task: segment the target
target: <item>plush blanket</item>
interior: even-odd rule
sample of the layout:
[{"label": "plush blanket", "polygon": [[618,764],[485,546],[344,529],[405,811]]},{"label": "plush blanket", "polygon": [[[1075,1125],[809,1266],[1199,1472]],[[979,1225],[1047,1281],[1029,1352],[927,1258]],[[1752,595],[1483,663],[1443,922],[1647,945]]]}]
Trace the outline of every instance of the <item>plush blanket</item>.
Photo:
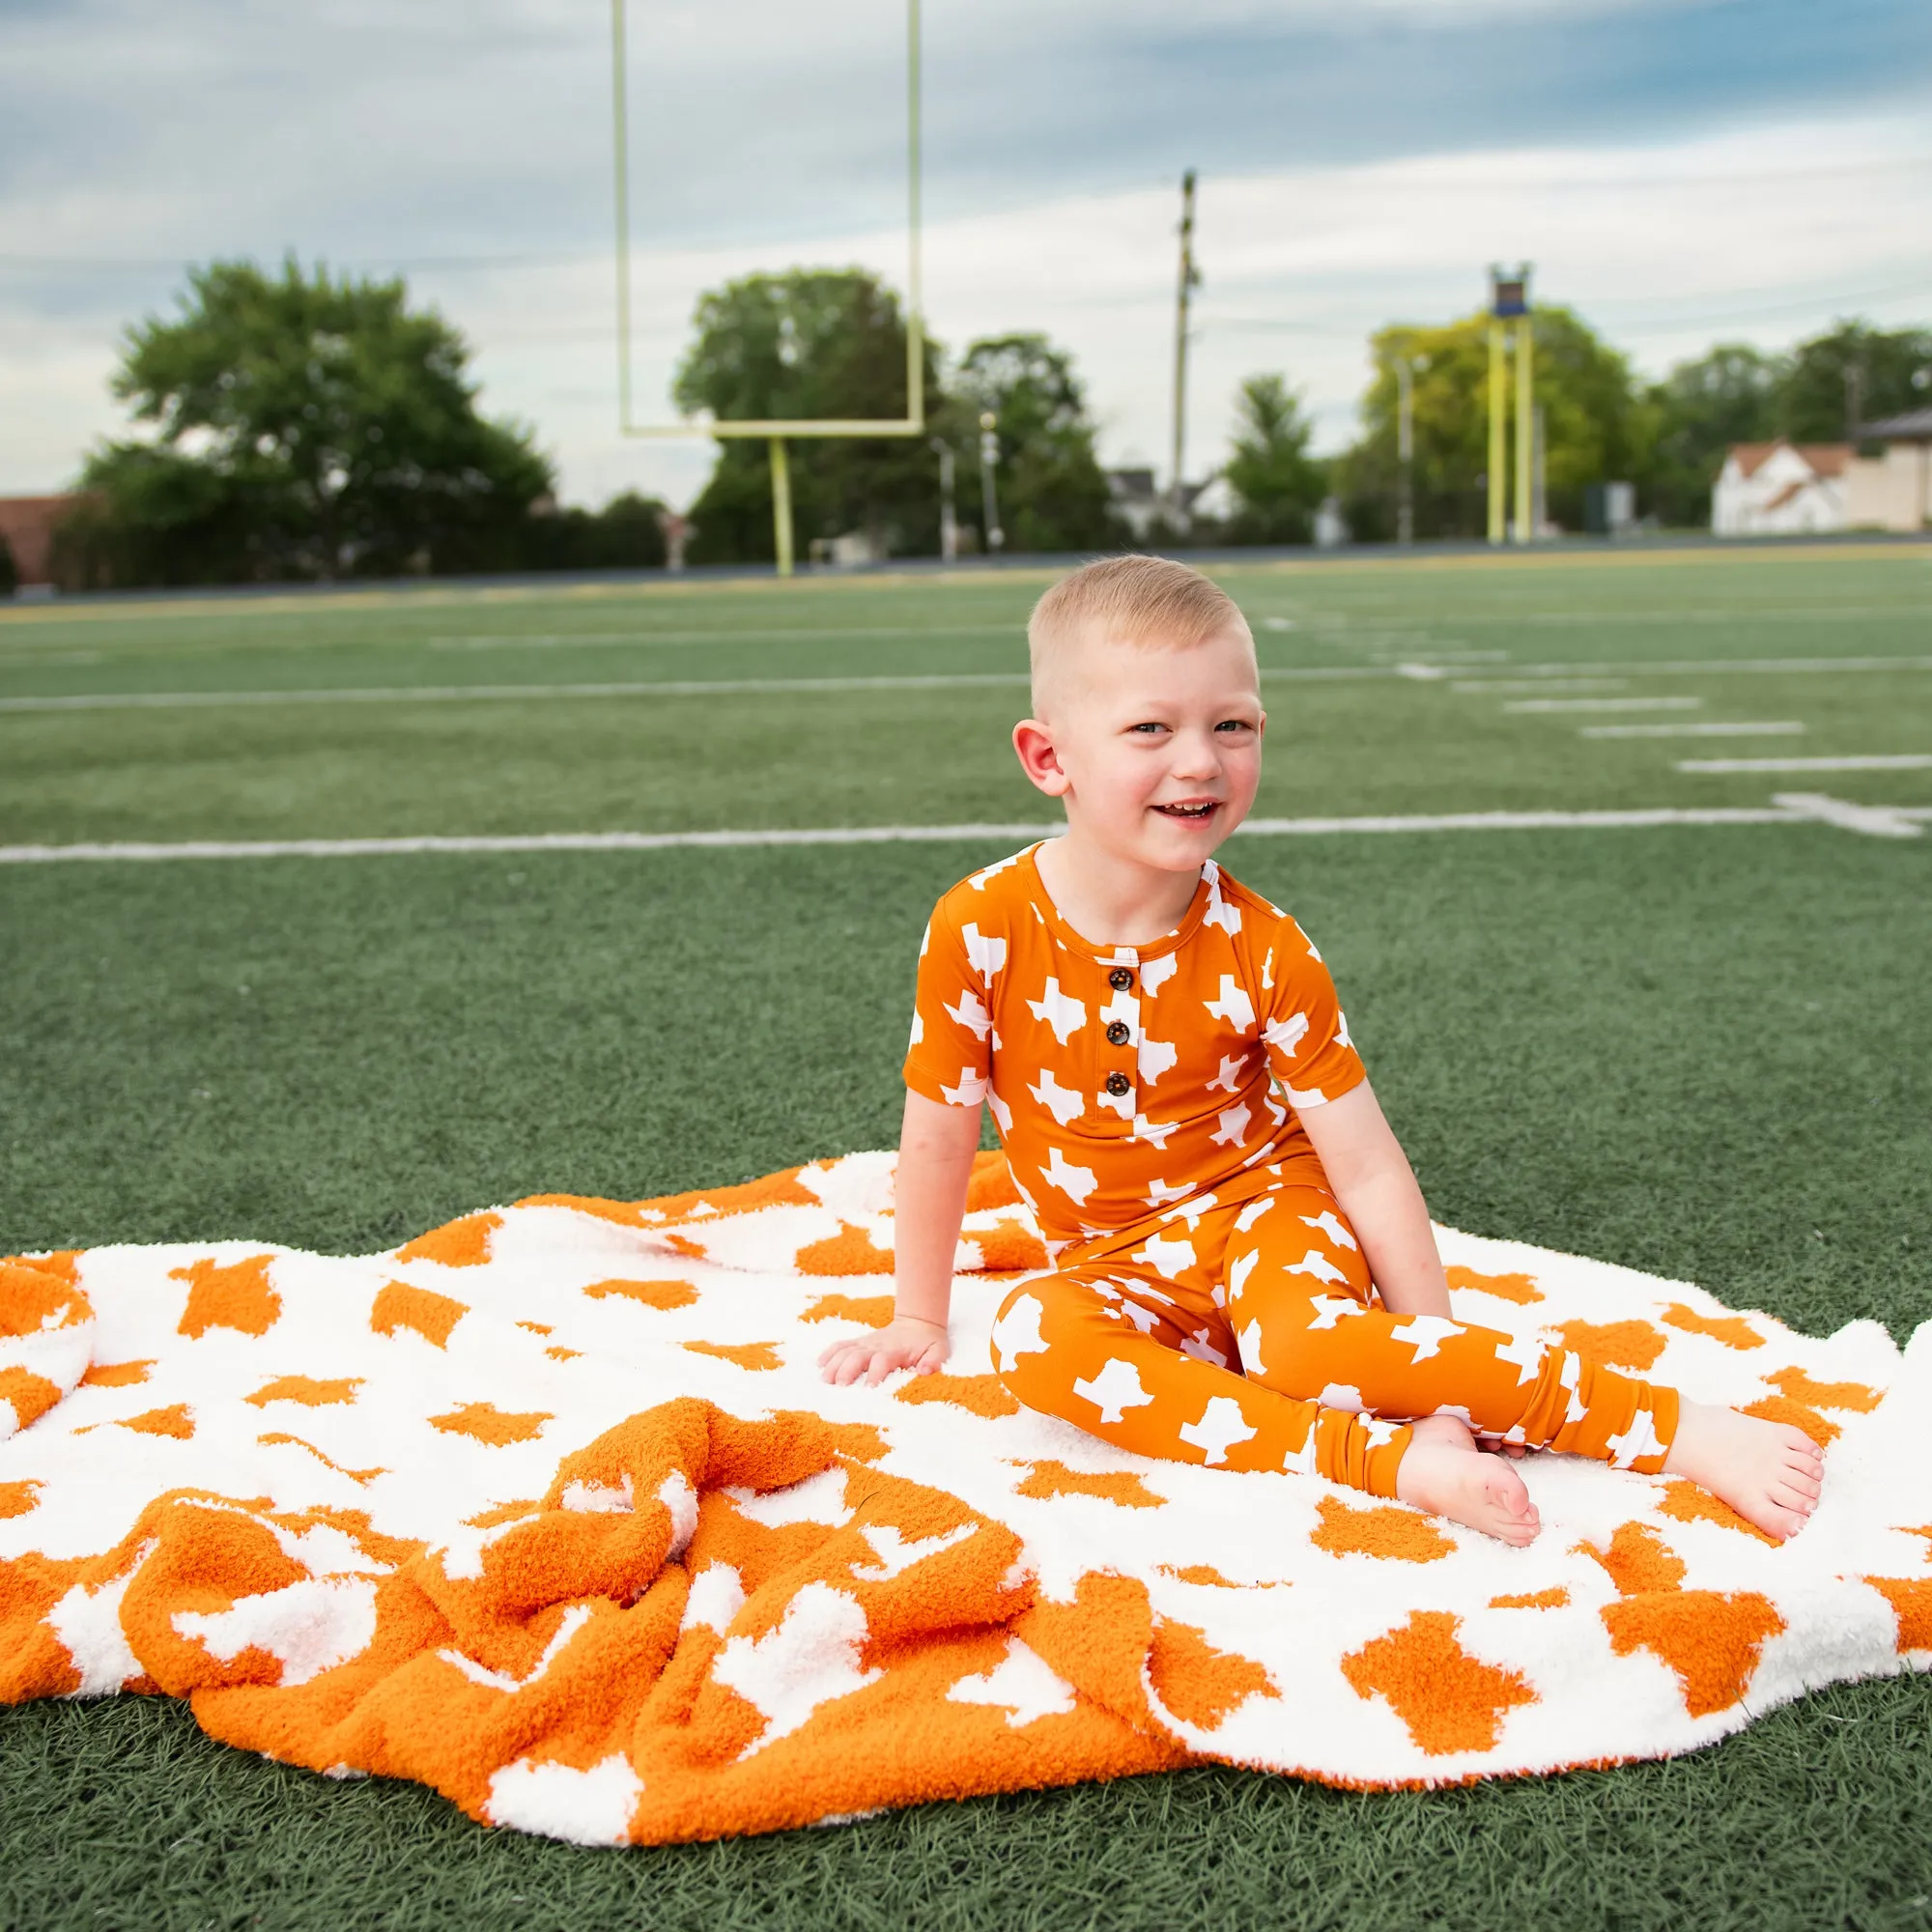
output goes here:
[{"label": "plush blanket", "polygon": [[988,1327],[1013,1277],[1045,1258],[997,1157],[982,1156],[959,1260],[955,1353],[946,1375],[833,1390],[814,1372],[827,1342],[889,1313],[891,1156],[859,1153],[734,1188],[639,1204],[549,1196],[464,1218],[386,1255],[344,1259],[240,1244],[99,1248],[0,1265],[0,1700],[155,1691],[185,1698],[212,1736],[331,1776],[389,1776],[430,1783],[477,1820],[586,1843],[657,1842],[831,1822],[890,1805],[1221,1761],[1363,1787],[1430,1784],[1677,1753],[1707,1745],[1813,1686],[1932,1664],[1932,1322],[1902,1352],[1869,1321],[1813,1340],[1692,1288],[1574,1257],[1441,1231],[1459,1309],[1800,1425],[1829,1445],[1824,1501],[1803,1536],[1776,1548],[1695,1487],[1548,1457],[1523,1465],[1547,1527],[1527,1551],[1309,1479],[1145,1462],[1017,1406],[989,1370]]}]

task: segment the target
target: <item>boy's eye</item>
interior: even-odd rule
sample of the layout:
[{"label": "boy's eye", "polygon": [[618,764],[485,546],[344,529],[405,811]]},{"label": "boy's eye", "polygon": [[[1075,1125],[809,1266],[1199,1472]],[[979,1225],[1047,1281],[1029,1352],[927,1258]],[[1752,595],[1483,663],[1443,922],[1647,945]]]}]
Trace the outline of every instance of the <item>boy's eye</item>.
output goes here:
[{"label": "boy's eye", "polygon": [[1236,719],[1223,720],[1215,728],[1217,732],[1236,732],[1250,730],[1252,726],[1249,721]]},{"label": "boy's eye", "polygon": [[1167,728],[1162,724],[1154,722],[1145,722],[1133,725],[1130,730],[1137,733],[1155,734]]}]

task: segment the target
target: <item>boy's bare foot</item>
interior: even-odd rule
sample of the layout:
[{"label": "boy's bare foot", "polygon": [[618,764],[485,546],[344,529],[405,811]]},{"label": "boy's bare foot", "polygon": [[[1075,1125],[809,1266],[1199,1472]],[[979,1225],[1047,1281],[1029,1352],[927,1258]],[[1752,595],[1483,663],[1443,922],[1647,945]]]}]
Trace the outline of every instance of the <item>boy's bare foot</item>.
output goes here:
[{"label": "boy's bare foot", "polygon": [[1786,1540],[1802,1528],[1816,1505],[1822,1484],[1822,1452],[1811,1438],[1797,1428],[1745,1415],[1732,1409],[1684,1400],[1677,1434],[1663,1464],[1666,1473],[1683,1476],[1710,1492],[1768,1535]]},{"label": "boy's bare foot", "polygon": [[1411,1424],[1411,1439],[1397,1471],[1397,1496],[1404,1501],[1516,1546],[1527,1546],[1540,1533],[1540,1519],[1521,1478],[1504,1458],[1481,1453],[1470,1431],[1454,1418],[1437,1416]]}]

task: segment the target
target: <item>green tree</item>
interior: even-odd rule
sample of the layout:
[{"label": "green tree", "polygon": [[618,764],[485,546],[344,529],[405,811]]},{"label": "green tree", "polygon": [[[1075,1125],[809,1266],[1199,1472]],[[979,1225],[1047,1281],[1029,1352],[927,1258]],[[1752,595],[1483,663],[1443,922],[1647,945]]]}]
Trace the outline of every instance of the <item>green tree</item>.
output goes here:
[{"label": "green tree", "polygon": [[1312,541],[1314,516],[1328,489],[1329,466],[1308,452],[1314,427],[1303,410],[1301,398],[1279,374],[1258,374],[1244,381],[1237,395],[1237,426],[1231,456],[1222,470],[1235,498],[1236,508],[1226,528],[1226,537],[1235,543],[1297,544]]},{"label": "green tree", "polygon": [[1778,387],[1783,371],[1779,359],[1745,343],[1718,344],[1701,356],[1675,365],[1663,381],[1651,386],[1647,399],[1653,430],[1650,463],[1641,480],[1646,509],[1671,527],[1708,527],[1713,485],[1731,444],[1768,440],[1776,434]]},{"label": "green tree", "polygon": [[1038,333],[1017,333],[972,343],[953,377],[951,397],[935,417],[935,430],[958,450],[961,522],[977,529],[983,545],[980,418],[989,412],[996,419],[998,509],[1009,552],[1047,553],[1118,548],[1126,534],[1112,513],[1109,488],[1094,450],[1095,433],[1070,355]]},{"label": "green tree", "polygon": [[[902,417],[906,411],[906,326],[895,296],[867,271],[798,270],[750,276],[701,297],[695,315],[696,338],[677,370],[672,393],[681,410],[710,412],[718,418]],[[938,549],[937,467],[923,438],[802,439],[787,446],[795,528],[801,548],[813,539],[865,529],[887,554],[926,554]],[[775,554],[769,450],[764,440],[722,440],[714,471],[690,513],[695,531],[689,554],[694,563],[771,559]],[[925,380],[929,396],[938,392],[937,348],[926,343]]]},{"label": "green tree", "polygon": [[1857,422],[1871,422],[1932,404],[1932,329],[1914,327],[1888,331],[1854,319],[1798,345],[1783,366],[1776,390],[1776,432],[1796,442],[1833,442],[1847,440]]},{"label": "green tree", "polygon": [[[1338,481],[1357,536],[1391,535],[1399,482],[1396,355],[1406,355],[1421,364],[1413,378],[1415,530],[1418,536],[1479,536],[1487,526],[1489,318],[1480,312],[1439,328],[1392,326],[1371,338],[1376,373],[1363,401],[1364,435],[1338,464]],[[1584,491],[1594,481],[1639,478],[1648,462],[1652,415],[1635,390],[1627,361],[1565,306],[1540,306],[1533,317],[1535,396],[1545,414],[1547,514],[1561,526],[1581,527]]]},{"label": "green tree", "polygon": [[88,576],[119,582],[164,582],[513,567],[526,561],[528,510],[552,489],[551,469],[523,429],[479,415],[465,339],[435,312],[410,309],[405,283],[305,274],[292,256],[277,279],[243,261],[192,270],[175,319],[149,318],[129,331],[111,389],[151,436],[110,442],[89,457],[81,484],[99,499],[79,516],[67,545]]},{"label": "green tree", "polygon": [[663,522],[665,506],[660,499],[626,491],[611,499],[600,512],[569,506],[533,519],[531,533],[532,565],[538,569],[568,571],[660,568],[667,562],[667,544]]}]

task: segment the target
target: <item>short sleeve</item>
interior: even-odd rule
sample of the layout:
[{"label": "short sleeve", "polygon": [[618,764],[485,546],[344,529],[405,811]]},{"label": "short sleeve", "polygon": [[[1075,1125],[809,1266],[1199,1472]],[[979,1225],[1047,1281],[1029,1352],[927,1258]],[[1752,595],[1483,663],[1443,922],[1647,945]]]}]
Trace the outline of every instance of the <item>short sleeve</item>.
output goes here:
[{"label": "short sleeve", "polygon": [[1318,951],[1292,919],[1284,917],[1275,934],[1264,983],[1268,1005],[1262,1032],[1271,1070],[1295,1109],[1323,1105],[1340,1097],[1366,1079],[1366,1069],[1353,1045],[1331,977]]},{"label": "short sleeve", "polygon": [[929,922],[920,954],[910,1045],[904,1065],[905,1085],[925,1097],[944,1104],[978,1107],[985,1097],[991,1069],[991,1034],[989,948],[997,946],[1003,954],[1005,943],[980,935],[976,927],[961,929],[943,899]]}]

